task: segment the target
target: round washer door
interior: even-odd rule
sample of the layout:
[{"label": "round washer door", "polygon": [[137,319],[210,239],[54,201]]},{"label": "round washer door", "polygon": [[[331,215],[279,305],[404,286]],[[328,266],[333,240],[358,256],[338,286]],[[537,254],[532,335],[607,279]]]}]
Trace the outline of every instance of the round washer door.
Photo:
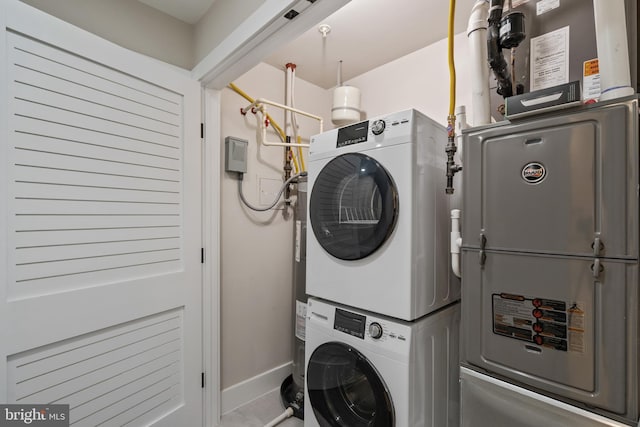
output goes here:
[{"label": "round washer door", "polygon": [[360,153],[348,153],[332,159],[319,173],[311,191],[309,211],[311,225],[317,241],[328,253],[337,258],[345,260],[356,260],[364,258],[376,251],[390,236],[394,229],[398,215],[398,192],[390,174],[377,160]]},{"label": "round washer door", "polygon": [[318,423],[323,427],[395,427],[395,416],[391,396],[381,376],[372,364],[356,349],[346,344],[338,342],[329,342],[318,347],[311,356],[308,363],[306,376],[308,396]]}]

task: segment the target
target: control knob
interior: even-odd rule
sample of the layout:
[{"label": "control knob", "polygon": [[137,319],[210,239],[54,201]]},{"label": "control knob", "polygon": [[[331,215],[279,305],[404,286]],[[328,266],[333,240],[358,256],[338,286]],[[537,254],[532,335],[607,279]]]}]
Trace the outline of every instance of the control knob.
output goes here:
[{"label": "control knob", "polygon": [[385,129],[386,124],[385,124],[384,120],[377,120],[372,123],[371,129],[373,134],[375,135],[379,135],[383,133]]},{"label": "control knob", "polygon": [[370,336],[374,339],[378,339],[382,337],[383,335],[383,330],[382,326],[378,323],[376,322],[372,322],[369,326],[369,332]]}]

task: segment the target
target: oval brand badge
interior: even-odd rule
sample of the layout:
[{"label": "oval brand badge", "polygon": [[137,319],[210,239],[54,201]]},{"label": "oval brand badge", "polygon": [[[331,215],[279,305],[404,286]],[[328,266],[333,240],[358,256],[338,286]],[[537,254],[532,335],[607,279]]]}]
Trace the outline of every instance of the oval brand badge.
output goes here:
[{"label": "oval brand badge", "polygon": [[524,166],[521,172],[521,176],[527,183],[532,184],[536,184],[542,182],[546,177],[546,168],[541,163],[535,162],[531,162]]}]

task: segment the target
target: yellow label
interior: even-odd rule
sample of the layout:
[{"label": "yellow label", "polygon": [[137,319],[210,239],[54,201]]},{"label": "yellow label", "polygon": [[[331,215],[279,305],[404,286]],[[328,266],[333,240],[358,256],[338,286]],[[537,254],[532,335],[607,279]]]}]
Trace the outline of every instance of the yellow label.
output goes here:
[{"label": "yellow label", "polygon": [[599,66],[598,59],[591,59],[593,60],[585,61],[584,64],[584,69],[583,74],[585,77],[594,75],[599,73]]}]

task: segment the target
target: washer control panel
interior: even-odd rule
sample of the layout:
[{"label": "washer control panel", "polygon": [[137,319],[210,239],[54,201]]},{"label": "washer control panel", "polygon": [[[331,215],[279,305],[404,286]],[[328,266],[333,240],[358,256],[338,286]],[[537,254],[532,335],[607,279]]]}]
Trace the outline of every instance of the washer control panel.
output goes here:
[{"label": "washer control panel", "polygon": [[377,343],[385,343],[392,344],[396,342],[406,342],[409,340],[410,330],[404,326],[390,321],[349,311],[339,308],[335,308],[333,323],[333,329],[360,339]]}]

